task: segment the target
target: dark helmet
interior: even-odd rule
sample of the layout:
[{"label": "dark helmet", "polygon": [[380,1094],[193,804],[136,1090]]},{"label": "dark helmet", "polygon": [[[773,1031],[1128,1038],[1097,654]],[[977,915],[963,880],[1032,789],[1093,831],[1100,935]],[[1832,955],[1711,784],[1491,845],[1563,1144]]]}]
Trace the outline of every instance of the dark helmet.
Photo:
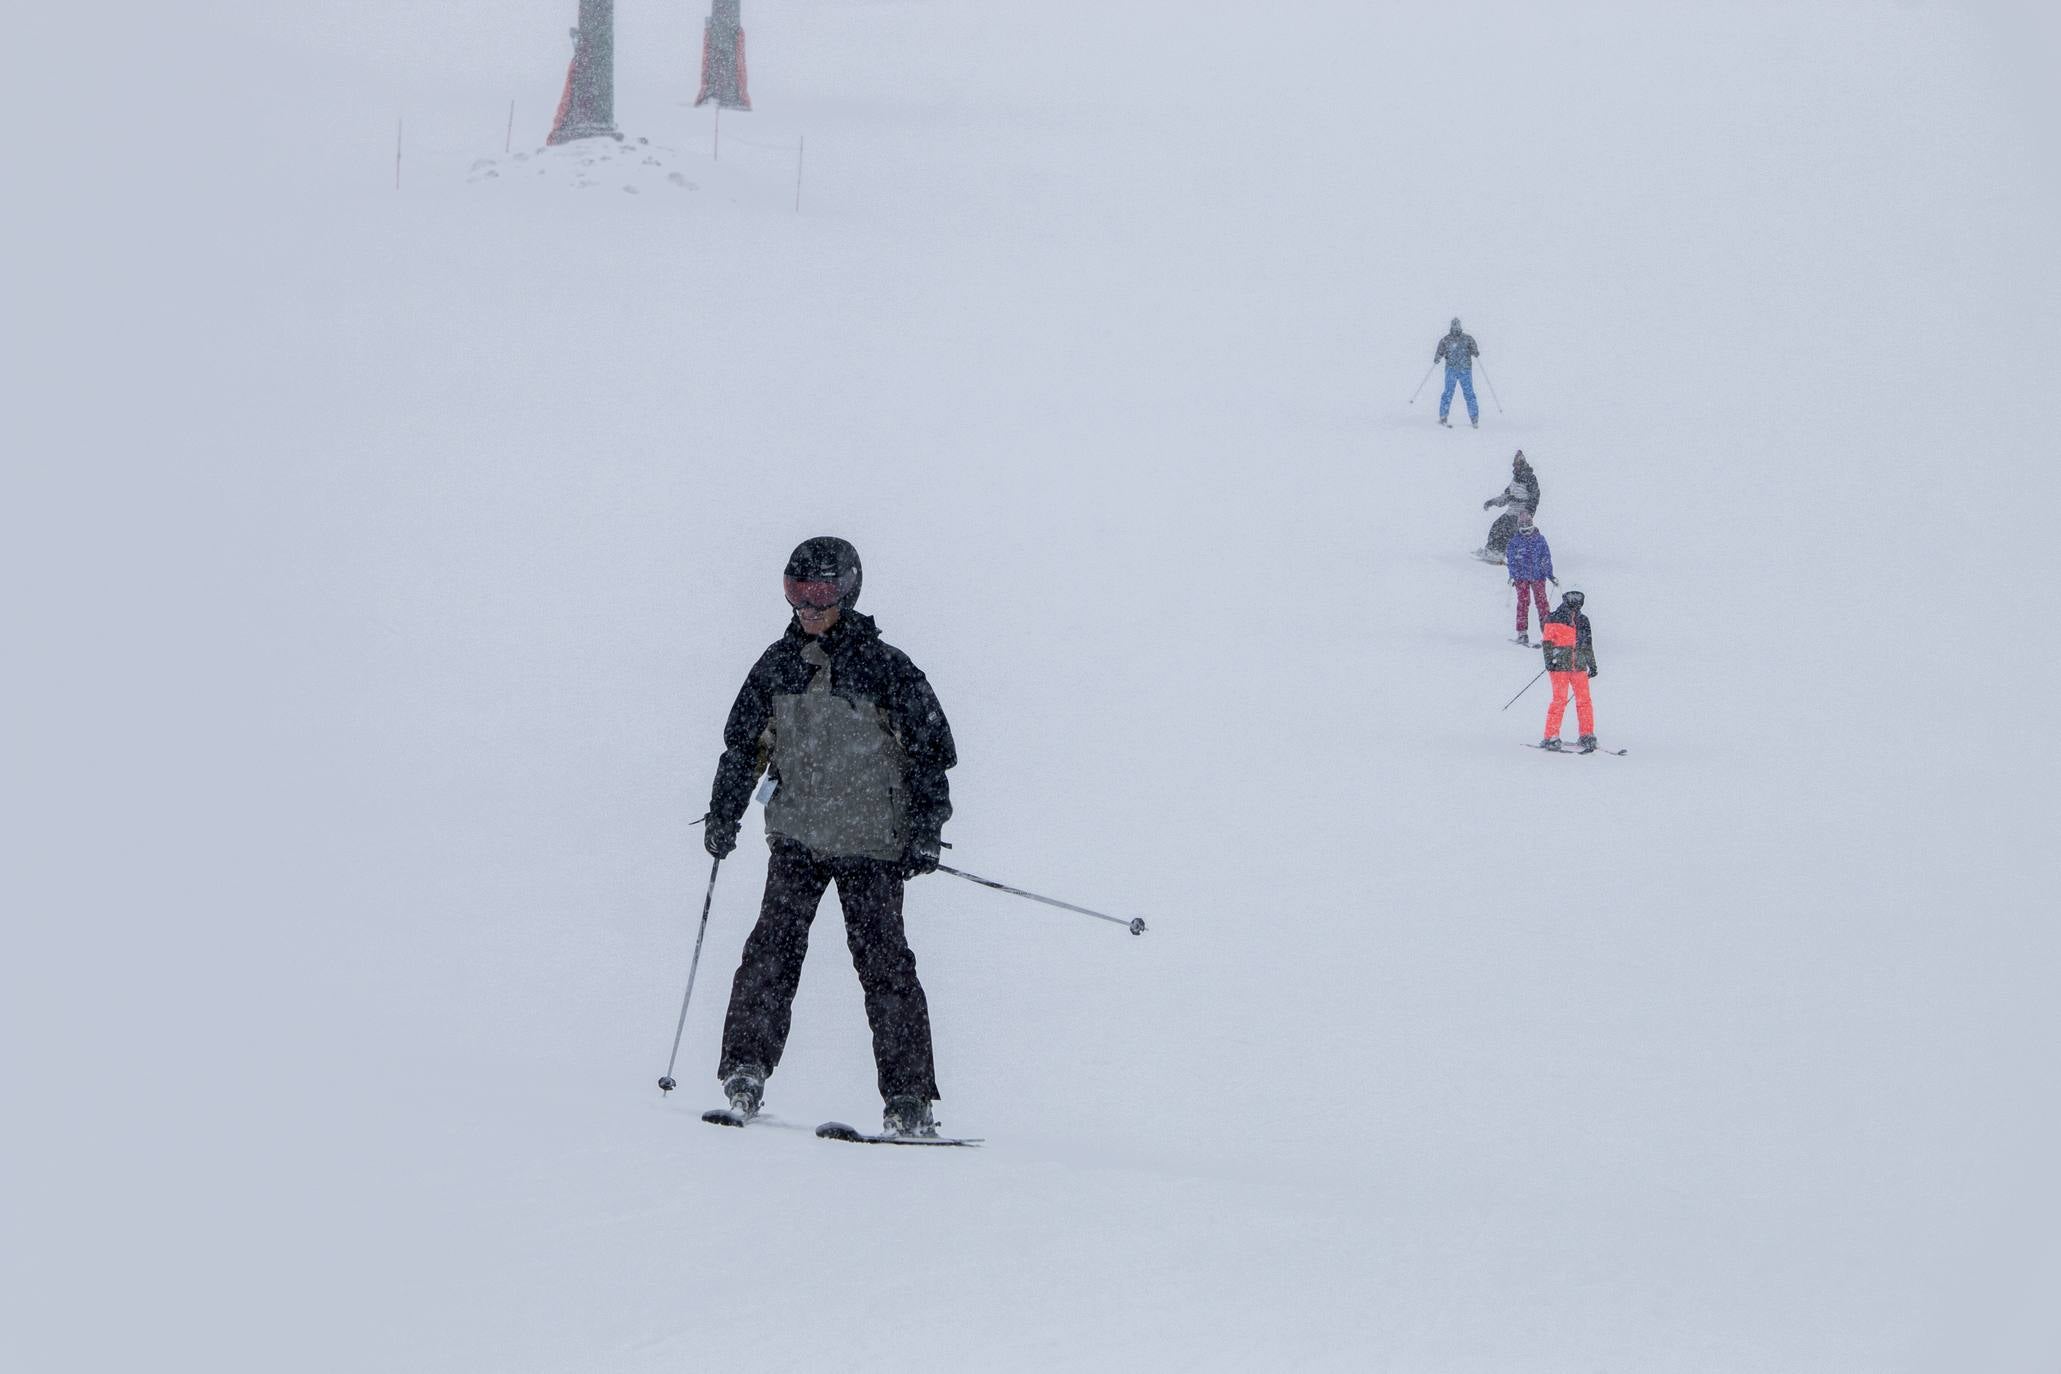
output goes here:
[{"label": "dark helmet", "polygon": [[1453,317],[1450,323],[1450,332],[1457,334],[1462,332],[1462,323],[1460,317]]},{"label": "dark helmet", "polygon": [[848,541],[832,536],[818,536],[804,541],[796,547],[786,565],[783,576],[785,594],[790,604],[825,608],[834,605],[847,610],[857,602],[862,582],[862,568],[857,551]]},{"label": "dark helmet", "polygon": [[1585,603],[1585,595],[1580,589],[1571,589],[1565,592],[1562,599],[1563,605],[1579,611]]}]

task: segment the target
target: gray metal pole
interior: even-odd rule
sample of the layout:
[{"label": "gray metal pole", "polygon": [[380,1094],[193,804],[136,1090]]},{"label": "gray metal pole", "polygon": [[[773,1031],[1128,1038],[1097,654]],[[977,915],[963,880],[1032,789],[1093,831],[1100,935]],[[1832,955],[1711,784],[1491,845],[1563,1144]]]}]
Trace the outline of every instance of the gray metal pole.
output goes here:
[{"label": "gray metal pole", "polygon": [[1147,929],[1146,923],[1140,918],[1125,919],[1034,893],[939,863],[936,870],[956,876],[986,887],[1021,897],[1046,905],[1127,927],[1132,935],[1142,935]]},{"label": "gray metal pole", "polygon": [[1538,674],[1532,679],[1514,696],[1501,709],[1505,711],[1527,692],[1531,686],[1535,684],[1546,675],[1548,670],[1542,668]]},{"label": "gray metal pole", "polygon": [[1499,414],[1504,413],[1503,408],[1493,386],[1492,380],[1488,375],[1485,368],[1477,361],[1477,366],[1482,366],[1482,374],[1491,396],[1496,405]]},{"label": "gray metal pole", "polygon": [[687,1016],[712,904],[713,893],[722,860],[718,858],[713,861],[702,914],[674,1040],[666,1071],[658,1082],[662,1095],[667,1094],[677,1086],[673,1074]]},{"label": "gray metal pole", "polygon": [[1434,359],[1430,367],[1409,399],[1409,404],[1413,405],[1415,400],[1428,382],[1430,376],[1437,366],[1437,359]]}]

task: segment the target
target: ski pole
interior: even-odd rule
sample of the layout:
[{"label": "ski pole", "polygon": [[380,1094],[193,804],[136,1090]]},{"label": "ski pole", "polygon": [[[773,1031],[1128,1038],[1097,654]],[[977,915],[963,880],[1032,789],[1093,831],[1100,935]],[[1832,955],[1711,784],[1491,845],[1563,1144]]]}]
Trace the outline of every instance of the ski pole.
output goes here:
[{"label": "ski pole", "polygon": [[1409,399],[1409,404],[1413,404],[1423,389],[1438,364],[1436,357],[1418,386]]},{"label": "ski pole", "polygon": [[1484,380],[1487,384],[1492,397],[1495,401],[1499,415],[1505,412],[1496,393],[1492,380],[1488,375],[1484,364],[1482,368]]},{"label": "ski pole", "polygon": [[1031,892],[940,864],[936,871],[948,873],[978,884],[1047,905],[1085,915],[1127,927],[1134,936],[1144,934],[1147,928],[1142,918],[1126,920]]},{"label": "ski pole", "polygon": [[713,862],[705,900],[676,1032],[666,1072],[657,1083],[664,1096],[677,1086],[673,1074],[682,1037],[712,904],[713,892],[722,859],[717,857]]},{"label": "ski pole", "polygon": [[1543,667],[1539,673],[1532,679],[1514,696],[1501,709],[1505,711],[1527,692],[1541,677],[1545,676],[1548,670]]}]

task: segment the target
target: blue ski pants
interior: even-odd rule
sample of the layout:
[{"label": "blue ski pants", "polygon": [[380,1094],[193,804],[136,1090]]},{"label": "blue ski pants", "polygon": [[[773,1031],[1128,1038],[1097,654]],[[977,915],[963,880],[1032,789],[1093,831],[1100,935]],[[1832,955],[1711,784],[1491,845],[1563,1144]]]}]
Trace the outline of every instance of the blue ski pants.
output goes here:
[{"label": "blue ski pants", "polygon": [[1471,369],[1457,369],[1449,365],[1445,372],[1445,382],[1439,410],[1440,418],[1445,419],[1449,413],[1456,384],[1464,394],[1470,421],[1478,421],[1478,405],[1471,377]]}]

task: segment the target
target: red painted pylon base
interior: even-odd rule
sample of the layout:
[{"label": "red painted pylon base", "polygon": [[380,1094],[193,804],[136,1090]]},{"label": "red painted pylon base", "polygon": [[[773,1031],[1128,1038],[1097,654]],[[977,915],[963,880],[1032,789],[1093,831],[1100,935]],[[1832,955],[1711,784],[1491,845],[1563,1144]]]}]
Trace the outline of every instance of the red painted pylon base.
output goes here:
[{"label": "red painted pylon base", "polygon": [[705,22],[700,86],[694,103],[697,107],[714,99],[720,107],[750,111],[752,107],[748,92],[748,77],[745,50],[745,34],[741,28],[736,31],[733,68],[734,79],[729,90],[716,89],[720,79],[716,71],[715,37],[713,25]]}]

